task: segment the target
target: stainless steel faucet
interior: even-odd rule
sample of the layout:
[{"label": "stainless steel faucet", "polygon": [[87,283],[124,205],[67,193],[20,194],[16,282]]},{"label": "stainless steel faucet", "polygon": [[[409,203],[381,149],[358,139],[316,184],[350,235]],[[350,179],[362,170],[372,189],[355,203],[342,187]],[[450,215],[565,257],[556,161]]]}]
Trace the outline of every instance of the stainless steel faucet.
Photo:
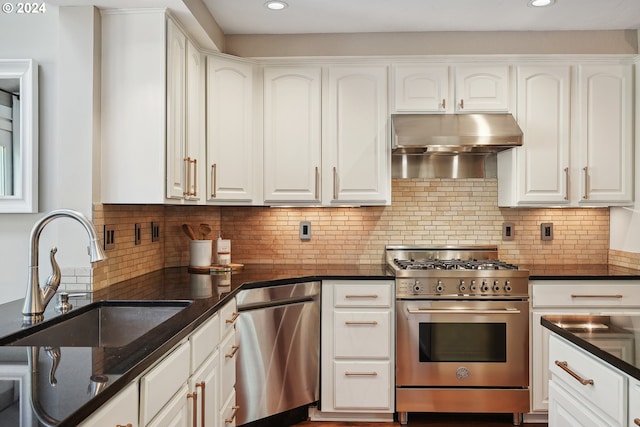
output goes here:
[{"label": "stainless steel faucet", "polygon": [[77,211],[66,209],[60,209],[49,212],[35,224],[31,230],[28,281],[25,299],[22,312],[23,316],[23,323],[27,325],[42,321],[45,308],[54,295],[60,283],[60,271],[54,257],[58,249],[52,248],[50,257],[53,270],[53,274],[48,278],[44,290],[39,286],[39,269],[38,265],[39,243],[39,238],[44,227],[55,219],[63,217],[75,219],[83,225],[90,238],[89,251],[90,259],[92,263],[104,260],[106,257],[101,246],[94,226],[83,214]]}]

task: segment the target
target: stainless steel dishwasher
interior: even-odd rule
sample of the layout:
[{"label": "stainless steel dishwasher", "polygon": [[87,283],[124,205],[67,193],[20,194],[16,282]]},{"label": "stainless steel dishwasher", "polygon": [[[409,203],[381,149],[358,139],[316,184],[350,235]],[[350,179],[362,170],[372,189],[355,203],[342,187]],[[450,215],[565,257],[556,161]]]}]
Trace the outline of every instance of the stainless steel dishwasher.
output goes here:
[{"label": "stainless steel dishwasher", "polygon": [[240,350],[236,364],[237,373],[236,386],[238,411],[237,416],[237,425],[243,425],[305,406],[319,400],[320,290],[320,282],[301,283],[243,290],[235,297],[240,315],[236,324],[237,338]]}]

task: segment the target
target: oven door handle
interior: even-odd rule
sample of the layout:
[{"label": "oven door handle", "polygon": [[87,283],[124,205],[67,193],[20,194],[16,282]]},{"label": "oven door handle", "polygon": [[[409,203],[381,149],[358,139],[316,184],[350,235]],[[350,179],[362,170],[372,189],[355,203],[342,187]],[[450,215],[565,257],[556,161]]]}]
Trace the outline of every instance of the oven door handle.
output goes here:
[{"label": "oven door handle", "polygon": [[408,314],[470,314],[474,315],[479,314],[518,314],[522,312],[516,308],[492,309],[467,309],[449,308],[445,309],[431,308],[407,307]]}]

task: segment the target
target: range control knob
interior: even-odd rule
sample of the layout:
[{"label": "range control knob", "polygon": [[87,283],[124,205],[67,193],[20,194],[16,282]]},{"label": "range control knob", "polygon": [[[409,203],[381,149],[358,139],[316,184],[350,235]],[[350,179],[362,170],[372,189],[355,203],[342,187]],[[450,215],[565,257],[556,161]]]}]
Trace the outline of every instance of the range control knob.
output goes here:
[{"label": "range control knob", "polygon": [[436,284],[436,285],[435,289],[437,293],[442,293],[444,291],[444,287],[442,281],[440,280],[438,280]]},{"label": "range control knob", "polygon": [[505,292],[511,292],[512,290],[511,284],[509,280],[508,279],[505,283],[504,288]]},{"label": "range control knob", "polygon": [[481,291],[484,293],[488,292],[490,289],[490,288],[487,282],[483,280],[481,288]]},{"label": "range control knob", "polygon": [[413,285],[413,292],[416,293],[420,293],[422,289],[422,287],[421,283],[417,280],[416,279]]},{"label": "range control knob", "polygon": [[467,287],[464,280],[461,280],[458,288],[461,293],[462,293],[466,292],[467,288]]},{"label": "range control knob", "polygon": [[492,288],[494,292],[498,292],[502,289],[501,288],[500,284],[498,280],[495,280]]},{"label": "range control knob", "polygon": [[471,280],[470,285],[470,291],[475,292],[477,291],[477,287],[476,282],[475,280]]}]

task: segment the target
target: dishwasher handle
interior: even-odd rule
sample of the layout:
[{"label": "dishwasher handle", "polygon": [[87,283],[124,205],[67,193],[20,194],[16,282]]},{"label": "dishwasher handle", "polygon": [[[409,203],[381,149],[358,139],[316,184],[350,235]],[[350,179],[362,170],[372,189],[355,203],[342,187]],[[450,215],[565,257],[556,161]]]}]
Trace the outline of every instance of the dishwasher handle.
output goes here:
[{"label": "dishwasher handle", "polygon": [[269,301],[265,301],[253,303],[249,303],[244,305],[238,305],[237,308],[238,312],[268,308],[303,303],[313,302],[317,301],[317,295],[305,295],[305,296],[276,299]]}]

